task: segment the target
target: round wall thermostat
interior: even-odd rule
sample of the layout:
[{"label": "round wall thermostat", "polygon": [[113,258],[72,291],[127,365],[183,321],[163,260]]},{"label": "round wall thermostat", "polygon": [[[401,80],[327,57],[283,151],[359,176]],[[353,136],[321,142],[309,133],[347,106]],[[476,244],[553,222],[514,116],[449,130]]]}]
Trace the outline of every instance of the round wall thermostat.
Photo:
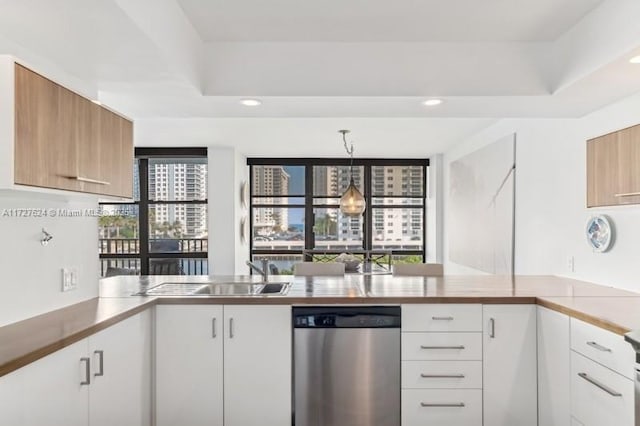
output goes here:
[{"label": "round wall thermostat", "polygon": [[614,229],[612,223],[608,217],[604,215],[598,215],[590,218],[587,223],[586,228],[586,235],[588,243],[594,252],[605,252],[610,249],[613,244],[614,236]]}]

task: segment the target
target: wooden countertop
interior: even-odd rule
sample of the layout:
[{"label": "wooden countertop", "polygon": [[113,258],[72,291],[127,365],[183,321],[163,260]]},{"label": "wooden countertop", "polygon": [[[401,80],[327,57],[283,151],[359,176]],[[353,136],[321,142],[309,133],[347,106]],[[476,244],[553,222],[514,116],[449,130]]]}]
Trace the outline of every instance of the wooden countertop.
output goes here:
[{"label": "wooden countertop", "polygon": [[489,304],[514,303],[518,304],[535,303],[580,319],[619,334],[640,328],[640,294],[628,291],[565,278],[549,276],[523,276],[513,277],[479,276],[413,277],[395,277],[387,275],[357,276],[352,275],[343,277],[309,277],[273,276],[269,281],[287,281],[293,283],[285,296],[187,297],[141,297],[132,295],[142,290],[164,282],[259,281],[256,277],[159,276],[139,277],[132,276],[116,277],[100,280],[100,298],[93,299],[6,326],[0,328],[0,377],[157,304],[394,304],[417,303],[476,303]]},{"label": "wooden countertop", "polygon": [[156,301],[152,298],[132,297],[106,300],[97,298],[76,304],[9,325],[0,328],[0,377],[56,351],[70,345],[154,305]]}]

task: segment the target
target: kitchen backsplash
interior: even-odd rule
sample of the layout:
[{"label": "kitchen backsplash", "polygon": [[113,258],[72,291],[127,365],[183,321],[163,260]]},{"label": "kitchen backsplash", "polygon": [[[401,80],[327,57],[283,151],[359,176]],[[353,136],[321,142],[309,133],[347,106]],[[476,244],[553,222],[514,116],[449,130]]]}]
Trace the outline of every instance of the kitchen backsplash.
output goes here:
[{"label": "kitchen backsplash", "polygon": [[[92,197],[44,195],[28,192],[10,192],[0,195],[0,326],[22,320],[32,316],[98,296],[98,262],[97,199]],[[62,293],[62,267],[73,268],[77,271],[77,289]],[[46,245],[41,244],[43,228],[53,237]]]}]

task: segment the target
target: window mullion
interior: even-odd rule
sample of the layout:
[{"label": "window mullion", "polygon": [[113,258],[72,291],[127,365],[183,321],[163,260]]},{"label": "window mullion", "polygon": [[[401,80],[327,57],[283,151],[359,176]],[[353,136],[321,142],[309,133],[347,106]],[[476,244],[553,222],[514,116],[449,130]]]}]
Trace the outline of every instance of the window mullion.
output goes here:
[{"label": "window mullion", "polygon": [[139,207],[139,241],[140,271],[141,275],[149,275],[149,196],[148,173],[148,158],[140,158],[138,163],[139,167],[140,202]]}]

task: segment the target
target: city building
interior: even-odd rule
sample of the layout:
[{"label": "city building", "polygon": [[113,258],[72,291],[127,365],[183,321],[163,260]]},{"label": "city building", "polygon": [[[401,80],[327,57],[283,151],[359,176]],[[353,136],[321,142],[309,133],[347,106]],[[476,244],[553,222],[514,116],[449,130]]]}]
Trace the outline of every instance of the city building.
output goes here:
[{"label": "city building", "polygon": [[[260,199],[259,204],[286,204],[286,199],[277,195],[287,195],[289,192],[289,185],[290,175],[285,171],[283,166],[263,166],[255,168],[255,172],[253,178],[253,194],[262,195],[268,196]],[[254,209],[253,214],[253,227],[257,235],[268,236],[277,232],[286,231],[289,226],[288,212],[287,208],[267,207]]]},{"label": "city building", "polygon": [[[172,201],[203,200],[207,198],[207,164],[191,162],[178,163],[172,162],[154,162],[149,165],[149,198],[156,201]],[[167,233],[173,236],[199,238],[207,235],[207,209],[205,204],[156,204],[151,207],[153,214],[150,218],[150,226],[155,228],[151,235],[160,236]]]}]

